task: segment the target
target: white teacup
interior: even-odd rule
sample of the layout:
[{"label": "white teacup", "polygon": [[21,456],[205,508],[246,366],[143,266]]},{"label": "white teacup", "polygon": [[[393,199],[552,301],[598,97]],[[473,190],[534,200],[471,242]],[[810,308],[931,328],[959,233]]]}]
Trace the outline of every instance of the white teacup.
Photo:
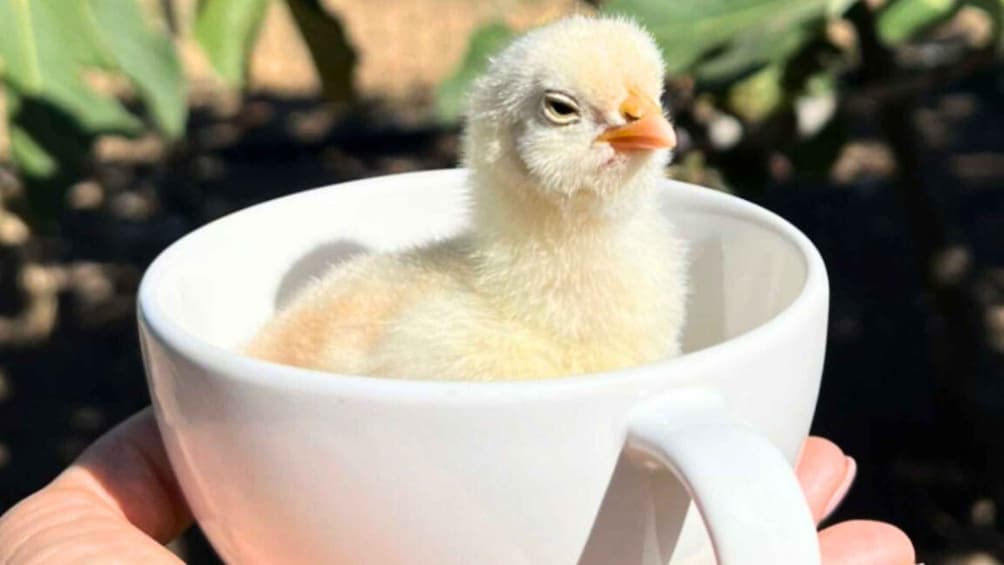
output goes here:
[{"label": "white teacup", "polygon": [[234,351],[301,284],[333,262],[360,251],[391,250],[459,231],[466,221],[461,169],[374,178],[301,193],[246,209],[203,227],[172,245],[148,268],[139,293],[139,317],[149,384],[160,428],[175,471],[194,514],[221,556],[230,563],[300,564],[517,565],[646,565],[706,562],[713,551],[720,564],[811,565],[819,562],[815,528],[791,468],[809,429],[820,382],[828,307],[828,285],[823,261],[808,239],[780,217],[733,196],[666,180],[661,205],[691,249],[689,321],[680,358],[614,372],[526,382],[455,382],[392,380],[331,374],[261,362]]}]

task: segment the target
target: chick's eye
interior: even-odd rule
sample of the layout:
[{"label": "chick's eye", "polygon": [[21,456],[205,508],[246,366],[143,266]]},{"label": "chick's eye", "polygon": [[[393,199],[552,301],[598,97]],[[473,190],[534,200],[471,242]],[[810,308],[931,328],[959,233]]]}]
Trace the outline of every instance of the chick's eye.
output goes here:
[{"label": "chick's eye", "polygon": [[558,125],[563,125],[572,123],[578,121],[580,114],[578,106],[574,99],[566,95],[555,93],[547,93],[543,99],[543,112],[546,118],[551,122]]},{"label": "chick's eye", "polygon": [[551,112],[561,116],[568,116],[576,114],[577,112],[576,108],[567,102],[553,99],[548,100],[548,105]]}]

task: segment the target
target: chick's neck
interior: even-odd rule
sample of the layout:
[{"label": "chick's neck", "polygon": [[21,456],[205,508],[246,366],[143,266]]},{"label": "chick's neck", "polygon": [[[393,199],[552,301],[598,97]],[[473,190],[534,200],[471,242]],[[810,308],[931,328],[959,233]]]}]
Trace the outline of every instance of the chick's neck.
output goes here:
[{"label": "chick's neck", "polygon": [[[583,311],[583,301],[590,302],[593,296],[625,296],[640,278],[655,278],[658,274],[648,272],[650,266],[637,261],[639,247],[659,246],[663,233],[654,190],[656,182],[654,175],[639,175],[623,187],[623,193],[611,198],[584,191],[574,191],[568,196],[548,196],[526,184],[474,172],[471,189],[474,225],[471,234],[470,256],[476,285],[485,295],[502,302],[505,310],[526,322],[579,339],[595,321],[581,318],[574,324],[569,323],[568,312]],[[609,318],[614,313],[601,311],[590,304],[596,316]]]},{"label": "chick's neck", "polygon": [[497,243],[508,246],[531,243],[535,246],[553,244],[562,247],[577,240],[596,241],[610,238],[637,221],[649,221],[656,208],[655,188],[661,169],[643,169],[620,185],[618,189],[601,193],[590,188],[572,187],[563,190],[547,189],[506,167],[492,167],[490,171],[472,166],[469,189],[473,215],[473,230],[483,244]]}]

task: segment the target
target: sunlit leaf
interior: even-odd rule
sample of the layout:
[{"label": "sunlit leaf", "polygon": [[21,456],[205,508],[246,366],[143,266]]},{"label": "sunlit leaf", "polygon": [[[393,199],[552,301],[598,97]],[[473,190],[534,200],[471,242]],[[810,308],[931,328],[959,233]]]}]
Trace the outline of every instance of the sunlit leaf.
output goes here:
[{"label": "sunlit leaf", "polygon": [[958,4],[955,0],[896,0],[887,4],[878,15],[876,25],[877,31],[882,41],[890,45],[901,43],[915,36],[919,33],[944,20],[953,14]]},{"label": "sunlit leaf", "polygon": [[604,11],[632,16],[641,22],[650,30],[662,49],[670,73],[678,73],[689,69],[714,49],[725,47],[731,40],[744,34],[753,34],[765,38],[792,31],[796,27],[817,21],[846,6],[838,0],[711,0],[688,2],[657,0],[610,0],[604,4]]},{"label": "sunlit leaf", "polygon": [[65,190],[80,176],[87,162],[94,139],[101,134],[113,133],[129,135],[141,132],[142,124],[113,97],[95,92],[81,79],[87,70],[123,71],[133,81],[158,127],[169,135],[181,134],[185,115],[184,82],[170,40],[147,27],[136,0],[77,0],[61,2],[50,0],[0,0],[0,52],[7,103],[12,156],[28,188],[28,198],[37,216],[51,216],[61,204]]},{"label": "sunlit leaf", "polygon": [[83,2],[54,2],[42,0],[0,0],[0,57],[3,61],[12,158],[27,186],[27,197],[37,220],[51,219],[61,203],[64,192],[80,173],[89,154],[93,138],[100,133],[136,133],[141,123],[112,98],[99,95],[84,84],[80,78],[85,65],[106,66],[109,62],[95,41],[96,32]]},{"label": "sunlit leaf", "polygon": [[782,71],[779,67],[771,65],[743,80],[736,83],[730,90],[728,96],[728,106],[734,113],[748,123],[756,123],[762,121],[778,108],[784,100],[784,90],[781,84]]},{"label": "sunlit leaf", "polygon": [[[85,129],[95,132],[136,132],[139,128],[139,121],[127,112],[113,99],[99,95],[81,82],[80,53],[94,54],[93,33],[87,18],[82,16],[81,4],[74,2],[63,3],[40,0],[0,0],[0,56],[4,61],[4,81],[26,96],[43,99],[78,119]],[[80,44],[79,50],[66,47]]]},{"label": "sunlit leaf", "polygon": [[768,33],[756,30],[740,34],[735,38],[720,52],[702,61],[695,66],[695,74],[700,80],[713,82],[731,80],[754,71],[770,63],[786,59],[806,43],[812,36],[807,28],[797,26],[777,33]]},{"label": "sunlit leaf", "polygon": [[[18,123],[12,123],[10,127],[11,149],[13,157],[22,171],[31,176],[42,177],[54,175],[57,171],[59,166],[54,157],[47,152],[36,140],[33,135]],[[10,92],[8,105],[13,106],[17,105],[15,96]]]},{"label": "sunlit leaf", "polygon": [[455,120],[463,111],[467,89],[471,83],[484,69],[490,56],[500,50],[514,35],[514,31],[503,23],[495,22],[478,29],[472,36],[466,53],[458,67],[437,89],[436,106],[437,115],[444,121]]},{"label": "sunlit leaf", "polygon": [[68,113],[45,98],[21,95],[15,88],[8,88],[5,93],[10,119],[9,127],[12,157],[27,187],[27,196],[35,219],[42,222],[52,219],[62,203],[65,191],[79,176],[89,156],[94,134],[83,127],[77,117]]},{"label": "sunlit leaf", "polygon": [[826,7],[826,15],[829,17],[837,17],[842,15],[858,0],[829,0]]},{"label": "sunlit leaf", "polygon": [[145,20],[139,6],[135,0],[89,0],[88,2],[100,33],[100,38],[114,62],[136,85],[157,127],[169,137],[176,138],[183,132],[187,109],[184,77],[172,43],[168,37],[151,29]]},{"label": "sunlit leaf", "polygon": [[202,0],[199,5],[199,10],[195,25],[195,36],[218,75],[230,85],[239,86],[243,83],[248,56],[267,8],[268,0]]}]

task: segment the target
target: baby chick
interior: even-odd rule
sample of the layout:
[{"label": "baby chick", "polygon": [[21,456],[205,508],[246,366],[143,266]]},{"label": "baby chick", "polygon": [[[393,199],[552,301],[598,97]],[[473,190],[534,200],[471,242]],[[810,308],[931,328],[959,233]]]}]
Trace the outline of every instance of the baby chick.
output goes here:
[{"label": "baby chick", "polygon": [[657,46],[646,32],[628,20],[575,16],[528,32],[499,53],[470,91],[463,150],[472,209],[471,229],[462,235],[402,253],[370,255],[337,265],[264,326],[246,349],[251,355],[275,362],[343,373],[415,379],[533,379],[611,370],[677,355],[685,300],[685,252],[659,211],[655,192],[676,137],[661,109],[663,65]]}]

